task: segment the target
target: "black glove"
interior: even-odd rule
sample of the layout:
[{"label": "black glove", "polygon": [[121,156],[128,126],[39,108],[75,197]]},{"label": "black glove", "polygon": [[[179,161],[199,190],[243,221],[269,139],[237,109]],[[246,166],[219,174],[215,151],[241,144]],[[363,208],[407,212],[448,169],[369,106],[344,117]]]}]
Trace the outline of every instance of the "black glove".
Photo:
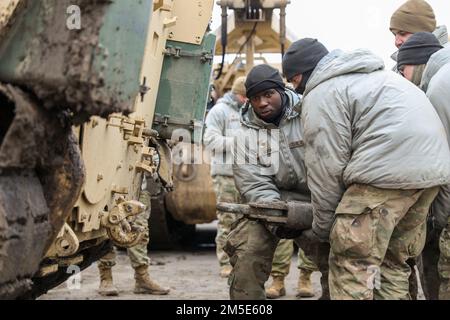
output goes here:
[{"label": "black glove", "polygon": [[294,239],[298,237],[302,234],[302,231],[300,230],[291,229],[283,226],[279,226],[269,225],[266,224],[267,229],[274,235],[279,238],[282,239]]},{"label": "black glove", "polygon": [[320,243],[324,242],[314,233],[312,229],[307,229],[309,230],[304,230],[299,237],[296,238],[296,242],[297,241],[300,243],[306,242],[309,243]]}]

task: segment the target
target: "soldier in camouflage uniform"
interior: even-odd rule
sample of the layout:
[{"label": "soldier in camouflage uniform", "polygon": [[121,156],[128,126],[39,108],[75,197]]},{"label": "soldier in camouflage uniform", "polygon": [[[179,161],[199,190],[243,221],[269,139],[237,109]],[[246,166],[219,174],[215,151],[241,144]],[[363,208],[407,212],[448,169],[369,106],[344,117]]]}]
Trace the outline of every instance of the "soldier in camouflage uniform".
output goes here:
[{"label": "soldier in camouflage uniform", "polygon": [[[234,83],[231,91],[218,101],[208,114],[206,121],[206,127],[204,137],[205,146],[210,150],[212,159],[211,168],[211,173],[217,202],[240,203],[240,196],[235,186],[232,170],[232,164],[230,144],[233,141],[231,137],[240,126],[239,115],[239,110],[246,100],[245,93],[245,77],[239,77]],[[227,278],[232,270],[228,256],[223,249],[232,224],[236,220],[236,216],[230,213],[217,211],[218,223],[216,241],[216,248],[219,264],[221,269],[220,274],[221,277]]]},{"label": "soldier in camouflage uniform", "polygon": [[283,60],[283,71],[303,96],[302,117],[304,127],[305,157],[313,209],[313,224],[308,236],[313,240],[331,243],[329,284],[331,299],[409,299],[409,277],[411,269],[407,261],[420,255],[425,243],[427,214],[440,186],[450,183],[450,152],[442,123],[432,105],[419,89],[392,72],[384,70],[384,64],[381,59],[370,52],[362,49],[351,52],[333,51],[315,63],[314,69],[306,68],[316,56],[313,49],[319,44],[316,39],[301,39],[289,48]]},{"label": "soldier in camouflage uniform", "polygon": [[[400,49],[398,56],[398,69],[401,74],[423,90],[435,108],[447,131],[447,136],[450,140],[450,116],[448,112],[450,108],[450,46],[443,47],[438,39],[431,33],[419,32],[411,36]],[[444,186],[433,204],[429,221],[429,225],[426,245],[418,264],[422,278],[422,285],[426,298],[432,300],[450,300],[450,245],[448,220],[450,216],[450,186]]]},{"label": "soldier in camouflage uniform", "polygon": [[[286,88],[279,71],[268,65],[260,65],[253,68],[246,80],[247,97],[251,100],[241,109],[241,131],[236,139],[235,160],[233,171],[238,189],[245,202],[310,201],[310,194],[306,184],[306,170],[303,162],[304,152],[303,133],[299,111],[301,98],[294,92]],[[230,287],[230,298],[234,300],[261,300],[266,298],[264,286],[270,275],[274,254],[280,239],[294,239],[298,233],[283,226],[273,226],[263,222],[243,218],[236,221],[227,239],[225,250],[228,254],[233,268],[229,281]],[[307,254],[312,260],[316,257]],[[281,214],[275,210],[272,214]],[[263,137],[271,137],[268,141]]]},{"label": "soldier in camouflage uniform", "polygon": [[[278,245],[273,259],[272,266],[271,276],[273,280],[271,286],[266,289],[266,296],[270,299],[276,299],[285,295],[286,293],[284,282],[285,278],[289,273],[290,266],[294,248],[294,240],[282,239]],[[302,298],[313,297],[315,294],[312,286],[311,277],[312,273],[319,270],[316,264],[311,261],[305,254],[305,253],[300,247],[298,250],[298,268],[300,272],[297,289],[297,297]]]},{"label": "soldier in camouflage uniform", "polygon": [[[420,0],[409,0],[404,3],[393,13],[390,23],[390,31],[395,35],[395,46],[399,49],[414,34],[420,32],[430,32],[434,34],[442,46],[449,46],[449,36],[445,25],[437,25],[436,17],[433,8],[426,1]],[[429,232],[428,240],[423,252],[417,263],[421,278],[421,282],[423,290],[427,299],[438,299],[439,291],[439,278],[437,268],[439,247],[438,242],[439,235]],[[412,267],[412,273],[410,279],[411,294],[413,298],[417,298],[418,292],[418,285],[414,268],[416,261],[410,259],[409,263]],[[396,63],[398,59],[398,50],[391,57]],[[434,228],[430,220],[429,227],[430,231]],[[397,64],[392,71],[399,72]],[[419,82],[421,77],[416,77]]]},{"label": "soldier in camouflage uniform", "polygon": [[[149,230],[148,221],[150,217],[151,209],[150,194],[147,190],[146,178],[144,178],[139,198],[140,202],[147,206],[147,210],[136,218],[135,224],[144,230],[144,235],[140,243],[131,248],[127,249],[127,252],[132,266],[135,271],[135,285],[134,294],[166,295],[169,293],[169,289],[163,288],[153,281],[151,279],[149,275],[148,270],[150,263],[150,259],[148,256],[147,248],[149,241]],[[116,264],[116,252],[113,250],[99,260],[98,265],[100,276],[100,283],[99,294],[106,296],[117,296],[119,293],[117,289],[113,284],[112,269]]]}]

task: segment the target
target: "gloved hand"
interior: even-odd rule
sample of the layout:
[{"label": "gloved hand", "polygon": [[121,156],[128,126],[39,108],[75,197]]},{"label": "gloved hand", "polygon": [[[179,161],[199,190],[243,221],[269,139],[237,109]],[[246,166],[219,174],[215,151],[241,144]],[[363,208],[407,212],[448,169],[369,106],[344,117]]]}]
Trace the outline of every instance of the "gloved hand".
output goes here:
[{"label": "gloved hand", "polygon": [[302,234],[302,231],[300,230],[291,229],[283,226],[277,226],[266,224],[267,229],[274,235],[279,238],[282,239],[294,239],[298,237]]},{"label": "gloved hand", "polygon": [[327,242],[329,241],[324,241],[319,238],[313,231],[312,229],[307,229],[309,230],[304,230],[299,237],[296,238],[296,241],[298,241],[301,243],[305,242],[310,243],[320,243]]}]

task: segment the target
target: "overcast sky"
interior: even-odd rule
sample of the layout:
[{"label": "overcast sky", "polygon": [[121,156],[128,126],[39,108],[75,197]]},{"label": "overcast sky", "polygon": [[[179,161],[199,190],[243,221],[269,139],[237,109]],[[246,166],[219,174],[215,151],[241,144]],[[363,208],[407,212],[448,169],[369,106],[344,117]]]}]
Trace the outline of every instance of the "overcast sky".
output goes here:
[{"label": "overcast sky", "polygon": [[[352,50],[358,48],[368,48],[383,58],[389,68],[393,63],[389,57],[396,49],[393,36],[389,29],[390,18],[395,10],[407,0],[292,0],[287,10],[287,26],[298,38],[311,37],[318,39],[327,46],[329,50],[336,49]],[[437,18],[438,25],[446,24],[450,28],[450,0],[429,0],[427,1],[433,8]],[[214,30],[220,26],[220,7],[215,6],[212,26]]]}]

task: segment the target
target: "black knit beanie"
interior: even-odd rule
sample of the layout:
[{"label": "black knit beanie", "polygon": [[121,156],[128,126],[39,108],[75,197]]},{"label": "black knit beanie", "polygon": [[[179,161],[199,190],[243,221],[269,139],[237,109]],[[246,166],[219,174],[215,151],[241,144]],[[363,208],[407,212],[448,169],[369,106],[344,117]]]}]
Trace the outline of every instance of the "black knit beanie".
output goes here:
[{"label": "black knit beanie", "polygon": [[266,90],[279,88],[284,89],[285,85],[283,80],[278,70],[268,65],[264,64],[254,67],[249,73],[245,84],[246,88],[246,94],[247,98],[252,98],[257,94]]},{"label": "black knit beanie", "polygon": [[292,79],[295,75],[303,74],[308,72],[313,71],[322,58],[326,56],[329,52],[325,46],[316,39],[306,38],[297,41],[292,44],[287,51],[283,59],[283,72],[285,76],[288,80]]},{"label": "black knit beanie", "polygon": [[439,41],[432,33],[424,32],[419,32],[412,35],[402,46],[399,50],[398,57],[398,63],[397,68],[400,70],[401,67],[405,65],[418,65],[427,64],[431,56],[436,52],[443,48]]}]

